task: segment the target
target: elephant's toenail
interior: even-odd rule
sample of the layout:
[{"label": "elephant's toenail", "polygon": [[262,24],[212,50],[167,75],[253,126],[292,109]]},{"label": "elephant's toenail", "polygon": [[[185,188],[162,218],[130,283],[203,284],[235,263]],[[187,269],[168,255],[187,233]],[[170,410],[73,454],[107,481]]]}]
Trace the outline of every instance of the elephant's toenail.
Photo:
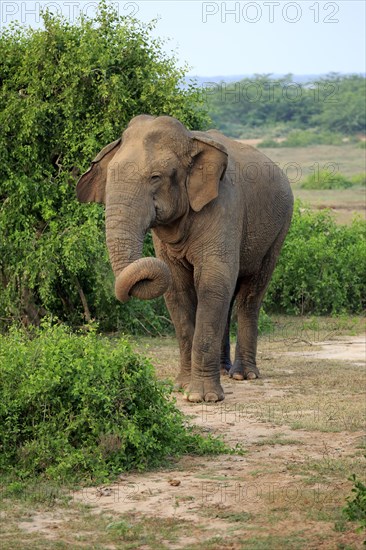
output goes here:
[{"label": "elephant's toenail", "polygon": [[215,402],[219,400],[219,398],[217,394],[213,392],[209,393],[208,392],[205,396],[205,401],[208,402]]},{"label": "elephant's toenail", "polygon": [[187,396],[188,401],[193,402],[199,402],[203,401],[203,397],[200,393],[196,392],[188,394],[188,398]]}]

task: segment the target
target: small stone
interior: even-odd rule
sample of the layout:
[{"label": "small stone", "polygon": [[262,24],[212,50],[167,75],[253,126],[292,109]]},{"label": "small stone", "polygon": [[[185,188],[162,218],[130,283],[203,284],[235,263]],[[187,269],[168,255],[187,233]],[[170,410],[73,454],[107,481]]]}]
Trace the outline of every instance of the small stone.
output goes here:
[{"label": "small stone", "polygon": [[171,486],[179,486],[181,483],[181,481],[176,479],[169,479],[168,482]]},{"label": "small stone", "polygon": [[102,487],[97,489],[96,490],[96,495],[100,497],[103,496],[111,496],[113,492],[112,488],[108,487]]}]

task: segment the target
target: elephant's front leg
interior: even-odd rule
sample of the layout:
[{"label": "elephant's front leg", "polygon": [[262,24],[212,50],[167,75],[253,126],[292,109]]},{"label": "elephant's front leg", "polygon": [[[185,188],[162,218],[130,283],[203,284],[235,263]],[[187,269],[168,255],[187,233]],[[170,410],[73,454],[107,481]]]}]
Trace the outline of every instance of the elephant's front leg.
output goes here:
[{"label": "elephant's front leg", "polygon": [[173,277],[173,285],[170,291],[165,294],[165,301],[174,325],[180,352],[180,370],[175,380],[175,390],[186,389],[191,380],[191,366],[192,344],[194,336],[196,309],[196,302],[197,302],[192,279],[189,287],[183,288],[181,284],[174,285],[174,274]]},{"label": "elephant's front leg", "polygon": [[197,303],[197,298],[193,280],[193,269],[189,269],[186,265],[177,260],[172,260],[169,256],[166,245],[160,241],[153,232],[153,241],[157,257],[164,261],[168,266],[171,272],[172,282],[170,289],[166,292],[164,296],[167,307],[174,326],[180,352],[180,370],[175,380],[175,390],[184,389],[189,385],[191,378],[191,362],[192,346],[194,334]]},{"label": "elephant's front leg", "polygon": [[197,307],[196,322],[192,350],[192,363],[191,380],[186,392],[187,399],[192,402],[210,401],[214,402],[224,400],[224,393],[220,383],[220,364],[222,343],[228,316],[232,291],[231,285],[223,278],[214,278],[215,285],[201,283],[197,289],[198,306]]}]

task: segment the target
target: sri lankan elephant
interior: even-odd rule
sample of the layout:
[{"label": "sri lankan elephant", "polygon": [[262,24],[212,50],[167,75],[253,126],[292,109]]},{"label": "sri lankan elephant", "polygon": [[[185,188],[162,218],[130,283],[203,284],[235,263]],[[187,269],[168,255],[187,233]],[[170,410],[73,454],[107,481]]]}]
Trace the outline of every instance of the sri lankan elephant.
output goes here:
[{"label": "sri lankan elephant", "polygon": [[[122,303],[132,295],[144,299],[150,299],[163,294],[175,328],[180,350],[180,371],[176,380],[177,387],[184,389],[186,397],[191,402],[224,400],[224,393],[220,383],[220,365],[229,371],[230,376],[238,380],[255,378],[260,375],[256,364],[257,330],[260,305],[290,224],[293,206],[293,196],[288,180],[282,171],[260,151],[230,139],[215,130],[205,132],[189,131],[177,119],[167,116],[140,115],[132,119],[120,138],[103,148],[77,183],[77,197],[82,202],[105,202],[106,238],[110,259],[115,276],[115,294]],[[230,364],[229,329],[230,316],[234,300],[236,301],[238,332],[234,365]],[[144,235],[151,228],[157,258],[142,258]]]}]

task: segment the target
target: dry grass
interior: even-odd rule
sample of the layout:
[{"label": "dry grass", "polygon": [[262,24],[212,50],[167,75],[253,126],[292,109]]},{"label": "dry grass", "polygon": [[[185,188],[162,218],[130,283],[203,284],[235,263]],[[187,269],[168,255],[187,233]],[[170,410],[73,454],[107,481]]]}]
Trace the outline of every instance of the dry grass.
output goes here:
[{"label": "dry grass", "polygon": [[[365,161],[366,151],[352,144],[350,145],[337,146],[329,145],[320,145],[305,147],[271,148],[265,148],[261,149],[269,158],[279,164],[281,168],[291,163],[296,163],[301,169],[299,181],[293,185],[297,188],[301,180],[313,173],[316,165],[319,169],[323,169],[330,163],[334,166],[336,171],[349,176],[365,172]],[[289,169],[289,177],[295,180],[296,172]]]},{"label": "dry grass", "polygon": [[[316,209],[330,208],[334,210],[335,218],[339,224],[349,224],[355,215],[359,215],[365,220],[366,190],[359,188],[354,188],[342,190],[304,190],[300,188],[302,181],[317,169],[324,169],[328,167],[347,176],[351,176],[366,172],[366,151],[354,145],[334,146],[319,145],[315,146],[292,148],[269,148],[261,149],[269,158],[278,163],[281,168],[288,167],[287,175],[292,183],[295,198],[299,198],[305,203]],[[292,162],[295,166],[291,167]]]}]

